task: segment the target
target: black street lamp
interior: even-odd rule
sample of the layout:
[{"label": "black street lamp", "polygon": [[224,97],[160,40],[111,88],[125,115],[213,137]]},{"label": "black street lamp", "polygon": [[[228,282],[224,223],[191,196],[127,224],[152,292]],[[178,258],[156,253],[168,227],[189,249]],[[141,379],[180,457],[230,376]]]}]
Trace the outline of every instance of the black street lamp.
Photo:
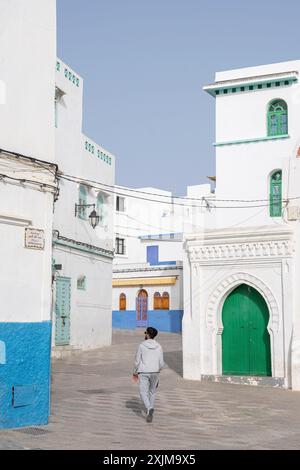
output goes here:
[{"label": "black street lamp", "polygon": [[94,209],[90,214],[89,217],[89,222],[93,229],[95,229],[95,228],[99,223],[100,218],[95,209],[95,205],[96,204],[75,204],[75,217],[77,217],[78,212],[78,208],[80,208],[93,207]]},{"label": "black street lamp", "polygon": [[97,214],[95,210],[93,210],[89,216],[89,222],[93,229],[95,229],[95,228],[99,223],[100,218]]}]

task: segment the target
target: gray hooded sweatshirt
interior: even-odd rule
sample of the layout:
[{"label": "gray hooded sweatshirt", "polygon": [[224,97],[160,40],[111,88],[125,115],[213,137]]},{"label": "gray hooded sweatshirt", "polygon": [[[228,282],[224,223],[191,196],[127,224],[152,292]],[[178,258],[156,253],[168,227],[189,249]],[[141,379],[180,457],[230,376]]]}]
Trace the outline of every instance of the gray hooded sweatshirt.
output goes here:
[{"label": "gray hooded sweatshirt", "polygon": [[148,339],[141,343],[136,354],[134,368],[134,374],[141,373],[158,373],[163,368],[164,364],[162,347],[156,340],[152,339]]}]

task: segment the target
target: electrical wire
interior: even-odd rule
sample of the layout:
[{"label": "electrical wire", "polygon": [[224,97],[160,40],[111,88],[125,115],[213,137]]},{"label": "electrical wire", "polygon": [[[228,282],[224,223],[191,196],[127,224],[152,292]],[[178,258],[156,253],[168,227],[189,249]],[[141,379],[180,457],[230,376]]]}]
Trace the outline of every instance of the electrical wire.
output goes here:
[{"label": "electrical wire", "polygon": [[[197,201],[202,203],[205,202],[207,208],[224,209],[240,209],[268,207],[270,203],[257,205],[225,206],[208,205],[210,201],[219,202],[232,202],[245,203],[266,202],[270,200],[266,199],[219,199],[209,196],[203,196],[199,198],[183,197],[179,196],[145,192],[138,189],[125,188],[117,185],[111,185],[97,181],[91,180],[70,175],[59,172],[57,164],[44,161],[31,157],[26,156],[16,152],[9,151],[4,149],[0,149],[0,154],[3,153],[19,158],[23,158],[35,163],[45,170],[49,171],[54,176],[59,179],[63,179],[70,182],[77,183],[84,183],[95,189],[103,189],[93,185],[99,185],[106,188],[113,188],[105,190],[110,193],[116,194],[116,189],[119,189],[124,192],[117,191],[119,195],[136,199],[163,204],[174,205],[185,207],[190,207],[201,208],[204,206],[174,202],[174,199],[179,199],[185,201]],[[55,189],[58,189],[51,185],[22,178],[14,178],[7,175],[1,175],[2,179],[5,178],[21,182],[25,182]],[[136,195],[136,193],[156,197],[163,198],[163,197],[171,199],[171,202],[154,199],[148,197],[144,198]],[[287,204],[291,200],[296,200],[300,199],[300,196],[292,197],[281,201]],[[55,166],[55,171],[51,170],[48,165]],[[127,194],[132,191],[135,195]]]},{"label": "electrical wire", "polygon": [[[2,153],[18,158],[22,158],[30,161],[37,164],[55,176],[57,175],[58,169],[58,165],[55,163],[48,162],[43,160],[37,159],[33,157],[26,156],[22,154],[15,152],[3,149],[0,149],[0,156]],[[50,165],[55,167],[55,171],[52,171],[49,167]]]},{"label": "electrical wire", "polygon": [[[98,181],[78,177],[61,172],[58,172],[58,176],[60,176],[66,179],[65,177],[78,180],[78,182],[84,182],[91,185],[89,186],[95,188],[94,184],[99,184],[102,186],[110,188],[119,189],[122,191],[131,192],[141,194],[154,196],[167,198],[172,199],[179,199],[185,201],[187,200],[198,201],[208,200],[210,203],[215,201],[220,202],[266,202],[270,199],[219,199],[212,196],[201,196],[200,198],[196,198],[184,196],[166,195],[165,194],[153,193],[148,192],[137,189],[128,188],[116,185],[110,185],[106,183],[102,183]],[[300,196],[296,198],[300,200]],[[120,193],[118,190],[118,196]],[[169,204],[173,204],[170,201]]]},{"label": "electrical wire", "polygon": [[2,182],[5,179],[7,179],[20,182],[21,183],[27,183],[36,185],[41,187],[50,188],[56,190],[57,190],[57,187],[40,181],[30,180],[26,178],[16,178],[8,175],[2,174],[0,174],[0,178]]},{"label": "electrical wire", "polygon": [[[166,204],[168,205],[185,207],[203,208],[203,205],[188,204],[178,203],[176,202],[160,201],[156,199],[142,197],[130,194],[122,193],[118,191],[117,195],[120,195],[125,197],[129,197],[133,199],[142,200],[162,204]],[[71,182],[78,184],[79,183],[83,184],[84,183],[88,183],[89,188],[99,189],[103,189],[101,186],[109,186],[112,188],[116,187],[111,185],[106,185],[102,183],[98,182],[94,183],[90,180],[80,179],[76,177],[68,177],[63,175],[59,173],[58,178]],[[258,205],[253,205],[231,206],[219,206],[213,205],[213,207],[210,206],[210,209],[214,208],[219,209],[239,209],[250,208],[269,207],[269,204],[262,204]],[[116,194],[115,189],[108,189],[104,190],[109,193]],[[202,199],[197,200],[202,203],[207,199],[204,196]],[[95,184],[100,185],[100,187],[93,185]],[[154,195],[147,193],[145,193],[152,196]]]}]

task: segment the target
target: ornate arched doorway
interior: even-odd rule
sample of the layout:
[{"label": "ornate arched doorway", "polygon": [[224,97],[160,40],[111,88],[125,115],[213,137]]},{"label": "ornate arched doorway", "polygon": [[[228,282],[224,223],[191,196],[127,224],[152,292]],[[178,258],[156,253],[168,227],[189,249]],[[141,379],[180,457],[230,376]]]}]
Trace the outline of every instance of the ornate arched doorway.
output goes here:
[{"label": "ornate arched doorway", "polygon": [[142,289],[138,292],[138,295],[136,299],[136,316],[137,322],[136,326],[139,327],[146,327],[148,322],[148,294],[146,290]]},{"label": "ornate arched doorway", "polygon": [[229,294],[224,303],[222,311],[222,321],[223,325],[222,340],[222,374],[228,375],[271,376],[271,365],[270,336],[267,327],[269,320],[269,312],[267,304],[261,294],[254,288],[246,284],[242,284],[236,288]]}]

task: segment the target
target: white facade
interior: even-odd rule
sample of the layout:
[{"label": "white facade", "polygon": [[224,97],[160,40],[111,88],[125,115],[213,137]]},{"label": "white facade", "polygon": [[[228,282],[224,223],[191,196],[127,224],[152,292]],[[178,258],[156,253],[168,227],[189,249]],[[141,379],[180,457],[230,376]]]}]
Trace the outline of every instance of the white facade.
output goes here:
[{"label": "white facade", "polygon": [[[0,57],[1,68],[0,79],[5,85],[4,103],[0,105],[1,149],[9,151],[1,153],[1,175],[30,180],[55,186],[55,167],[49,164],[54,162],[54,118],[53,107],[55,75],[54,69],[56,48],[56,16],[55,1],[47,0],[42,4],[37,0],[1,0]],[[0,183],[1,199],[0,217],[2,234],[1,239],[6,242],[1,244],[2,260],[7,267],[2,273],[1,285],[3,291],[1,296],[5,307],[1,309],[1,321],[35,321],[50,320],[51,290],[51,268],[53,196],[55,191],[45,185],[43,189],[35,184],[25,183],[3,178]],[[44,230],[45,240],[45,249],[40,251],[24,249],[24,227],[33,227]],[[15,157],[14,152],[27,157],[34,157],[37,161]],[[17,295],[12,297],[11,288],[12,284]],[[41,295],[32,295],[40,291]]]},{"label": "white facade", "polygon": [[[184,269],[184,296],[185,300],[183,324],[184,366],[184,377],[190,379],[223,380],[222,359],[222,344],[224,329],[222,318],[224,302],[238,286],[247,285],[262,296],[268,308],[268,319],[267,330],[270,340],[271,384],[298,389],[300,385],[299,374],[299,323],[297,316],[299,305],[298,285],[299,281],[299,227],[298,198],[299,160],[298,156],[300,141],[298,129],[300,105],[299,96],[300,86],[299,82],[300,60],[216,73],[216,82],[203,88],[216,98],[216,157],[215,228],[210,226],[203,234],[186,235]],[[284,133],[270,133],[270,105],[279,100],[283,100],[287,104],[288,127],[282,127]],[[272,174],[278,170],[282,172],[281,215],[275,217],[271,210],[270,186]],[[261,379],[250,377],[229,377],[228,381],[243,383],[260,383]]]},{"label": "white facade", "polygon": [[[195,186],[188,186],[186,196],[180,198],[173,196],[171,192],[155,188],[141,188],[135,189],[120,187],[116,188],[114,226],[115,230],[115,236],[124,239],[125,245],[124,255],[115,251],[114,265],[130,263],[147,262],[146,246],[159,244],[160,261],[182,260],[182,233],[194,233],[206,225],[210,225],[214,219],[213,203],[214,197],[209,184]],[[207,200],[211,206],[211,211],[207,211]],[[117,206],[116,198],[123,200]],[[172,234],[172,238],[167,236]]]},{"label": "white facade", "polygon": [[[0,251],[5,268],[1,272],[1,297],[3,306],[0,318],[2,322],[38,322],[51,321],[51,270],[52,248],[52,232],[54,197],[57,191],[57,183],[55,179],[55,165],[15,156],[2,150],[0,157],[0,174],[6,176],[1,179],[0,188],[1,199],[0,206],[0,226],[2,243]],[[43,249],[28,248],[25,239],[28,228],[29,232],[34,229],[41,230],[41,235],[44,241]],[[14,180],[17,178],[24,179],[24,183]],[[17,294],[12,296],[12,289]]]},{"label": "white facade", "polygon": [[[297,192],[295,185],[298,168],[297,151],[300,145],[300,139],[298,131],[300,120],[298,111],[300,104],[299,96],[300,90],[299,76],[300,60],[276,64],[240,69],[217,73],[215,82],[221,88],[232,83],[235,88],[239,85],[248,86],[252,83],[271,83],[271,87],[216,96],[216,178],[217,182],[216,193],[216,199],[220,200],[218,205],[241,206],[241,209],[231,210],[221,210],[217,212],[217,226],[221,228],[227,226],[247,226],[284,224],[284,220],[270,220],[268,203],[269,195],[269,175],[278,168],[283,170],[283,199],[292,198]],[[286,101],[288,108],[288,132],[285,138],[268,138],[268,130],[267,113],[270,102],[276,99],[280,99]],[[287,79],[293,78],[289,85],[276,86],[276,81],[282,83]],[[257,203],[244,204],[239,200],[257,200]],[[245,205],[253,205],[253,208],[246,208]],[[226,202],[229,198],[234,201]]]},{"label": "white facade", "polygon": [[52,0],[29,0],[25,2],[21,0],[0,0],[0,16],[1,20],[0,37],[1,48],[0,52],[1,62],[0,83],[2,83],[1,118],[1,148],[6,149],[47,161],[54,162],[54,129],[50,126],[54,123],[53,104],[54,95],[53,86],[55,78],[55,71],[54,66],[56,58],[56,2]]},{"label": "white facade", "polygon": [[[152,325],[163,331],[170,331],[177,332],[181,331],[181,319],[183,311],[182,278],[182,262],[183,256],[182,235],[184,231],[192,232],[204,225],[204,221],[212,217],[212,213],[208,212],[206,197],[212,201],[213,197],[209,184],[188,187],[187,197],[177,198],[169,192],[154,188],[144,188],[134,189],[118,187],[116,191],[115,206],[115,253],[113,275],[113,328],[133,328],[140,326]],[[142,291],[147,295],[147,307],[144,313],[146,320],[142,323],[138,320],[139,316],[138,298]],[[155,301],[155,295],[168,297],[168,305]]]},{"label": "white facade", "polygon": [[[0,275],[1,306],[0,323],[1,362],[0,367],[0,428],[24,426],[47,423],[49,412],[51,326],[52,292],[51,288],[52,232],[54,202],[57,195],[57,168],[54,155],[55,145],[53,104],[55,83],[56,32],[56,6],[54,0],[1,0],[0,5],[0,130],[0,229],[1,245],[0,250],[3,268]],[[20,412],[20,401],[23,407]]]},{"label": "white facade", "polygon": [[[113,190],[115,170],[115,159],[113,155],[82,134],[83,79],[67,65],[57,59],[56,68],[56,101],[55,105],[56,119],[56,159],[62,174],[80,178],[76,182],[60,179],[60,197],[55,209],[54,224],[56,235],[54,254],[55,264],[60,266],[56,272],[56,278],[69,278],[70,307],[63,324],[56,321],[53,333],[53,344],[63,348],[54,348],[54,354],[59,355],[62,349],[88,349],[109,345],[111,341],[111,291],[113,244]],[[75,217],[75,204],[95,204],[95,209],[100,216],[99,225],[94,229],[89,225],[88,216],[94,210],[92,206],[85,208],[78,207]],[[56,288],[56,318],[61,309],[59,305],[65,301],[59,297]],[[80,198],[80,179],[86,193],[84,200]],[[86,180],[99,182],[105,185],[89,183]],[[85,210],[85,218],[77,216]],[[99,207],[98,198],[102,199]],[[60,327],[66,331],[59,332]]]}]

